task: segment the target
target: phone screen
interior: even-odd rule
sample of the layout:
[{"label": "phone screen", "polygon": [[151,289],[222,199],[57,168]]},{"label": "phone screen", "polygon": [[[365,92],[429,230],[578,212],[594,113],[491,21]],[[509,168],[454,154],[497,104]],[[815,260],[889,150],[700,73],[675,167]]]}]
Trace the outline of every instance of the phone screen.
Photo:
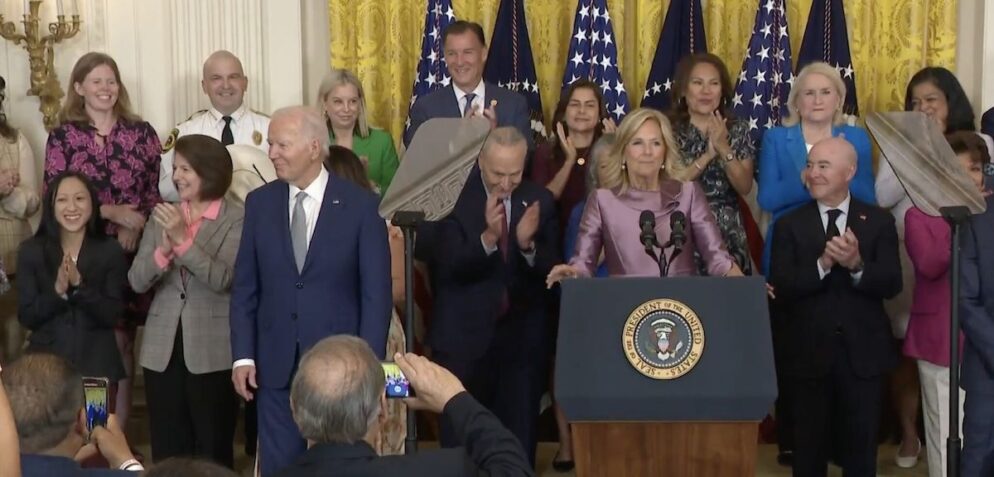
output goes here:
[{"label": "phone screen", "polygon": [[413,396],[414,394],[409,382],[399,367],[393,362],[380,362],[386,378],[385,387],[385,394],[387,398],[403,398]]},{"label": "phone screen", "polygon": [[84,377],[83,383],[85,398],[86,422],[88,431],[92,431],[95,426],[106,426],[108,418],[108,388],[109,382],[107,378],[102,378]]}]

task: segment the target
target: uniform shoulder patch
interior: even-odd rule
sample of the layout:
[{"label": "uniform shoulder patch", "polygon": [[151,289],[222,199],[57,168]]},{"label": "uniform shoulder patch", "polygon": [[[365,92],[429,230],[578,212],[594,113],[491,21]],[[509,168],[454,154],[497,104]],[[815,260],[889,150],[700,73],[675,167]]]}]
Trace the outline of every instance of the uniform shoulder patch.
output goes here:
[{"label": "uniform shoulder patch", "polygon": [[173,149],[175,145],[179,135],[179,128],[173,128],[168,136],[162,146],[162,152],[164,153],[168,152]]},{"label": "uniform shoulder patch", "polygon": [[189,121],[193,118],[208,112],[208,109],[202,109],[200,110],[195,112],[188,117],[184,122]]}]

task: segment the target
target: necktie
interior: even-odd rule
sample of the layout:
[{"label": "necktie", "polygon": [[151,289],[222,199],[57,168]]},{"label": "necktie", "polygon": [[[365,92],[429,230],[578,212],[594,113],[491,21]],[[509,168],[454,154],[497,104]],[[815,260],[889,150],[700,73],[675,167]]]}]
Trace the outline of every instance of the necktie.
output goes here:
[{"label": "necktie", "polygon": [[229,116],[225,116],[221,119],[223,119],[225,123],[221,136],[221,140],[222,144],[226,146],[234,144],[233,133],[231,129],[231,124],[232,118]]},{"label": "necktie", "polygon": [[842,211],[838,209],[831,209],[827,211],[828,218],[828,222],[826,230],[826,241],[830,240],[841,235],[836,222],[839,217],[842,213]]},{"label": "necktie", "polygon": [[469,93],[464,96],[465,100],[465,105],[463,111],[463,117],[469,117],[473,109],[472,103],[476,96],[476,93]]},{"label": "necktie", "polygon": [[504,209],[505,219],[502,223],[501,234],[500,236],[499,247],[503,256],[504,261],[507,262],[508,257],[509,237],[508,224],[510,211],[506,201],[501,201]]},{"label": "necktie", "polygon": [[307,243],[307,227],[306,214],[303,207],[303,199],[308,195],[303,191],[299,191],[295,198],[295,203],[291,219],[291,225],[290,230],[292,246],[295,260],[297,266],[298,272],[302,271],[303,266],[306,258],[308,244]]}]

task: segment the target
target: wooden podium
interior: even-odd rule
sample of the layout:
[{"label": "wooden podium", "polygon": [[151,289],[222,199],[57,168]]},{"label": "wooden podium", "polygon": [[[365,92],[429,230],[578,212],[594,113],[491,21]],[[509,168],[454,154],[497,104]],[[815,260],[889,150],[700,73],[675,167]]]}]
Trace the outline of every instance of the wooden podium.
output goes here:
[{"label": "wooden podium", "polygon": [[726,278],[689,277],[685,278],[627,278],[571,280],[564,282],[556,363],[556,396],[571,425],[577,477],[612,476],[755,476],[759,421],[765,416],[777,395],[765,287],[762,277]]}]

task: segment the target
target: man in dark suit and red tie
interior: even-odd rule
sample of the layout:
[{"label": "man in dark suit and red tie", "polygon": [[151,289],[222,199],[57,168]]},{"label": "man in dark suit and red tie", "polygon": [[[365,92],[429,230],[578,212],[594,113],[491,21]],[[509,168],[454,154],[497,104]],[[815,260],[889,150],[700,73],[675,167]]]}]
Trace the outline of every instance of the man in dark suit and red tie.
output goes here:
[{"label": "man in dark suit and red tie", "polygon": [[[536,443],[536,423],[547,371],[547,306],[550,296],[543,280],[559,259],[557,221],[552,195],[547,189],[522,178],[527,150],[526,138],[514,127],[498,127],[490,133],[481,151],[478,168],[474,168],[452,212],[436,225],[434,253],[430,260],[435,303],[429,338],[434,360],[457,376],[476,399],[493,411],[521,442],[533,461]],[[440,439],[444,447],[459,446],[454,437],[458,434],[443,420]]]},{"label": "man in dark suit and red tie", "polygon": [[433,118],[454,118],[478,116],[487,118],[493,127],[504,126],[514,126],[526,138],[531,149],[531,119],[526,99],[519,94],[482,80],[487,57],[487,49],[483,29],[479,24],[460,20],[452,23],[442,32],[442,39],[445,60],[452,83],[416,99],[409,113],[410,125],[403,138],[405,146],[409,146],[417,129],[426,121]]},{"label": "man in dark suit and red tie", "polygon": [[243,233],[235,264],[230,317],[233,365],[232,378],[237,392],[247,400],[258,398],[259,456],[263,476],[291,464],[307,448],[290,412],[289,387],[301,356],[318,341],[330,335],[347,334],[362,337],[382,360],[384,354],[392,304],[389,244],[385,223],[377,213],[378,199],[375,194],[328,173],[322,165],[329,152],[329,133],[320,113],[310,107],[291,107],[274,112],[269,129],[269,154],[279,179],[251,192],[246,199]]},{"label": "man in dark suit and red tie", "polygon": [[800,207],[779,219],[774,229],[770,279],[776,299],[783,305],[782,350],[784,372],[794,396],[791,412],[794,420],[795,447],[793,469],[794,477],[825,476],[832,444],[833,427],[841,433],[841,463],[845,476],[876,476],[876,448],[884,378],[897,363],[898,356],[882,301],[898,293],[902,285],[894,218],[889,213],[851,197],[848,186],[856,171],[856,150],[843,138],[830,138],[817,143],[811,150],[802,178],[815,201]]}]

